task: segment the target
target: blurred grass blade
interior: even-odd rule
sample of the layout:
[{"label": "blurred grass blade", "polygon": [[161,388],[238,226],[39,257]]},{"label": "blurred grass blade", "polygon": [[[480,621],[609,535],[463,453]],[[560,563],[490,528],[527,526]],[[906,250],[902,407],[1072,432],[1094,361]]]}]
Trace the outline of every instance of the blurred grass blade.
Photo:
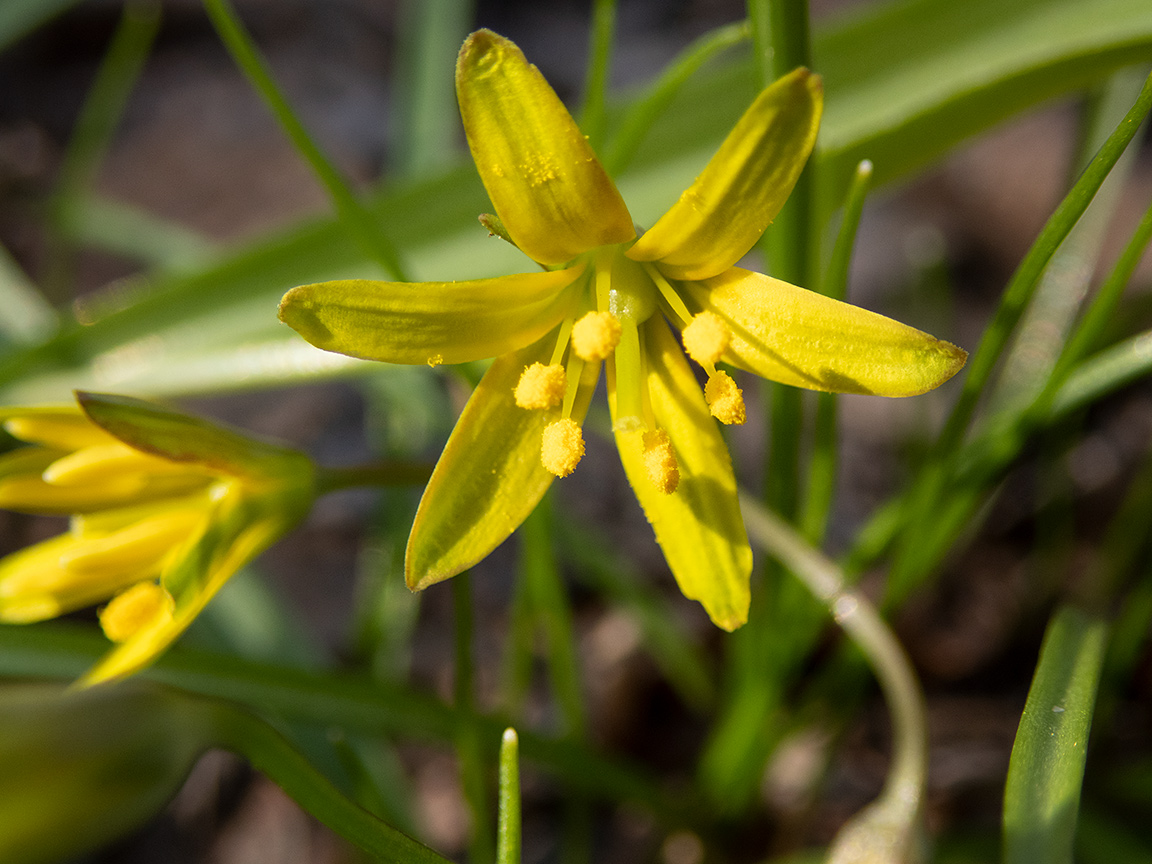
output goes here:
[{"label": "blurred grass blade", "polygon": [[0,317],[0,349],[6,343],[30,344],[44,339],[54,332],[57,326],[57,315],[40,291],[4,247],[0,245],[0,308],[5,312]]},{"label": "blurred grass blade", "polygon": [[454,74],[456,56],[468,32],[473,16],[473,0],[407,0],[400,5],[396,38],[396,65],[391,91],[398,108],[398,134],[395,143],[395,172],[401,175],[412,176],[447,168],[459,160],[460,124],[455,95]]},{"label": "blurred grass blade", "polygon": [[217,256],[212,243],[196,232],[124,203],[92,195],[82,195],[73,200],[65,213],[60,214],[60,227],[76,245],[90,245],[139,263],[160,273],[185,273],[203,269]]},{"label": "blurred grass blade", "polygon": [[0,5],[0,52],[7,47],[60,13],[79,2],[79,0],[5,0]]},{"label": "blurred grass blade", "polygon": [[821,137],[820,198],[829,206],[837,206],[860,158],[871,158],[877,166],[876,184],[881,185],[925,166],[961,140],[1032,105],[1087,86],[1126,64],[1148,63],[1152,24],[1152,4],[1139,0],[1014,0],[1010,4],[995,0],[904,0],[853,11],[817,35],[813,46],[814,68],[824,76],[828,97]]},{"label": "blurred grass blade", "polygon": [[398,251],[377,221],[373,220],[368,211],[315,142],[278,88],[266,60],[261,55],[243,26],[229,0],[203,0],[207,12],[220,37],[238,65],[263,99],[299,153],[307,160],[313,171],[326,189],[341,220],[367,256],[380,264],[388,275],[400,281],[408,281]]},{"label": "blurred grass blade", "polygon": [[[1138,148],[1130,147],[1123,154],[1100,187],[1092,203],[1054,254],[1043,274],[1032,301],[1020,324],[1003,362],[1003,368],[989,397],[989,413],[1009,410],[1035,398],[1044,389],[1058,358],[1064,349],[1091,282],[1104,240],[1107,236],[1123,191],[1127,188]],[[1107,136],[1137,97],[1145,78],[1143,70],[1124,70],[1087,99],[1082,112],[1082,138],[1070,182],[1083,170],[1088,160],[1105,142]]]},{"label": "blurred grass blade", "polygon": [[746,20],[720,27],[697,38],[668,65],[656,80],[646,87],[637,101],[630,105],[618,123],[618,127],[606,146],[602,161],[609,173],[615,175],[624,171],[632,161],[641,142],[658,118],[667,108],[681,87],[708,61],[726,49],[749,39],[749,28]]},{"label": "blurred grass blade", "polygon": [[714,670],[701,649],[684,630],[669,603],[655,591],[644,585],[632,565],[610,550],[607,539],[587,526],[577,525],[573,519],[566,517],[556,527],[562,558],[572,568],[574,577],[588,587],[602,594],[613,607],[636,622],[642,644],[669,684],[687,705],[697,710],[702,710],[714,704],[717,693]]},{"label": "blurred grass blade", "polygon": [[[374,734],[401,734],[414,740],[450,743],[462,725],[474,724],[483,740],[496,740],[507,725],[506,718],[475,714],[463,715],[434,696],[399,684],[358,677],[334,676],[177,647],[139,677],[241,704],[261,712]],[[523,756],[564,781],[567,786],[610,800],[634,800],[662,814],[689,813],[693,802],[679,792],[671,798],[643,771],[627,763],[603,755],[577,742],[550,738],[524,730],[519,734]],[[34,626],[0,625],[0,675],[21,678],[72,678],[86,670],[107,648],[106,638],[87,627],[51,623]]]},{"label": "blurred grass blade", "polygon": [[605,105],[615,36],[616,18],[616,0],[593,0],[590,46],[586,71],[583,102],[579,117],[579,125],[595,151],[602,150],[605,127]]},{"label": "blurred grass blade", "polygon": [[61,301],[71,299],[75,292],[74,253],[73,243],[67,232],[71,208],[92,187],[96,173],[122,117],[128,98],[138,79],[160,26],[161,15],[159,4],[146,0],[133,0],[124,4],[120,22],[98,69],[73,129],[57,175],[56,186],[49,204],[51,222],[43,286],[49,297]]},{"label": "blurred grass blade", "polygon": [[1049,624],[1012,752],[1006,785],[1003,819],[1003,851],[1005,864],[1070,864],[1090,730],[1108,630],[1106,622],[1075,607],[1066,606],[1058,610]]}]

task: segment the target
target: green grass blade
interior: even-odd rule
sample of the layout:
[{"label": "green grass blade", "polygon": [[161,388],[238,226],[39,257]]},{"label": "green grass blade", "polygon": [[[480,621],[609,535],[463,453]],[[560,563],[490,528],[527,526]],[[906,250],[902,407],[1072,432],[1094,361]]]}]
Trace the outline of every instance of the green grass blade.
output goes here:
[{"label": "green grass blade", "polygon": [[1104,620],[1068,605],[1058,610],[1049,624],[1013,748],[1006,785],[1003,819],[1003,859],[1006,864],[1061,864],[1072,861],[1074,835],[1096,693],[1104,657],[1108,628]]}]

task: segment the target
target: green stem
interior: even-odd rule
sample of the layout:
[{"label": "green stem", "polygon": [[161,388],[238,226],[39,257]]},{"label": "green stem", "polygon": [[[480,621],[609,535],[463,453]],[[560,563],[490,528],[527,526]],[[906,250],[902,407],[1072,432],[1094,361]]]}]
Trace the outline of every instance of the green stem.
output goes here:
[{"label": "green stem", "polygon": [[893,736],[893,757],[882,799],[891,806],[903,803],[905,816],[911,822],[917,815],[924,793],[927,774],[927,720],[923,697],[909,660],[889,628],[863,594],[847,586],[841,569],[806,542],[796,530],[748,495],[741,494],[741,503],[746,525],[751,539],[798,577],[812,594],[824,604],[838,624],[860,649],[878,679],[892,716]]},{"label": "green stem", "polygon": [[383,461],[354,466],[327,467],[317,465],[317,494],[321,495],[350,488],[369,486],[392,486],[417,485],[426,482],[432,473],[433,465],[429,463],[423,463]]},{"label": "green stem", "polygon": [[[457,758],[460,764],[462,784],[472,823],[469,859],[477,864],[486,864],[494,859],[494,847],[490,826],[491,822],[486,790],[484,764],[480,739],[476,727],[470,724],[461,725],[456,737]],[[474,710],[473,688],[474,668],[472,644],[474,631],[470,574],[465,572],[452,578],[452,590],[455,625],[455,660],[454,703],[460,714],[471,714]]]},{"label": "green stem", "polygon": [[600,150],[604,140],[606,93],[615,33],[616,13],[616,0],[594,0],[589,61],[585,82],[584,102],[580,118],[580,125],[594,150]]},{"label": "green stem", "polygon": [[327,191],[340,219],[366,255],[377,261],[387,274],[399,281],[409,281],[398,252],[367,209],[359,200],[302,124],[277,86],[268,65],[239,19],[229,0],[203,0],[207,13],[223,42],[237,64],[263,99],[295,147],[306,160]]},{"label": "green stem", "polygon": [[340,835],[359,846],[379,861],[401,864],[450,864],[447,860],[425,846],[384,823],[346,798],[281,736],[272,727],[247,712],[222,705],[216,711],[216,730],[222,746],[243,755],[254,767],[274,781],[305,810]]},{"label": "green stem", "polygon": [[[833,503],[837,476],[838,424],[838,397],[831,393],[818,393],[816,399],[812,447],[803,512],[800,521],[804,535],[811,543],[818,544],[823,540]],[[845,204],[841,223],[822,284],[822,293],[835,299],[843,300],[847,293],[847,285],[856,235],[872,174],[872,162],[863,159],[858,165]]]},{"label": "green stem", "polygon": [[587,723],[580,683],[569,604],[553,548],[551,497],[546,495],[521,527],[523,578],[527,579],[533,611],[543,630],[547,646],[547,658],[551,681],[567,731],[573,738],[582,739],[586,735]]}]

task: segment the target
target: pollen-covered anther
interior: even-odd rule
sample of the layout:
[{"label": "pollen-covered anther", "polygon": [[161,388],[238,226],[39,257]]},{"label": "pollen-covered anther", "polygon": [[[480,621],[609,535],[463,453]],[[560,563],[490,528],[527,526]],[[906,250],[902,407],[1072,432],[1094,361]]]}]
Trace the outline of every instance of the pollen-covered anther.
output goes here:
[{"label": "pollen-covered anther", "polygon": [[124,642],[146,627],[161,624],[171,620],[174,609],[174,601],[170,594],[156,582],[145,581],[136,584],[114,597],[99,613],[100,624],[107,638],[114,642]]},{"label": "pollen-covered anther", "polygon": [[711,414],[723,423],[729,425],[742,425],[746,418],[746,408],[741,389],[738,388],[734,380],[725,371],[718,371],[709,377],[704,390],[705,399],[710,409]]},{"label": "pollen-covered anther", "polygon": [[531,410],[544,410],[556,407],[562,403],[567,384],[565,369],[561,364],[547,365],[537,362],[525,368],[514,391],[515,403],[521,408]]},{"label": "pollen-covered anther", "polygon": [[590,362],[605,360],[611,355],[620,341],[622,329],[619,321],[610,312],[588,312],[573,324],[570,339],[573,350],[580,359]]},{"label": "pollen-covered anther", "polygon": [[657,429],[644,432],[642,440],[644,465],[650,480],[657,489],[666,494],[671,494],[676,490],[680,477],[677,458],[666,430]]},{"label": "pollen-covered anther", "polygon": [[585,452],[585,446],[580,425],[572,418],[564,418],[547,425],[543,431],[541,453],[541,462],[548,471],[559,477],[567,477],[574,471]]},{"label": "pollen-covered anther", "polygon": [[731,342],[731,332],[727,324],[716,313],[706,310],[694,316],[682,332],[682,339],[685,350],[692,359],[702,366],[711,366],[720,360]]}]

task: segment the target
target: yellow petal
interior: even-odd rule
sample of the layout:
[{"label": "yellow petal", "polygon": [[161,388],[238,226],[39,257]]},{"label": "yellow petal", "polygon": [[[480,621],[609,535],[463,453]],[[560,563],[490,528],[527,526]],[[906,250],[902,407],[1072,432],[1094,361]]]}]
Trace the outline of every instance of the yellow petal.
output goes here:
[{"label": "yellow petal", "polygon": [[[518,352],[497,358],[474,391],[445,447],[422,498],[408,543],[405,566],[407,585],[416,591],[448,578],[475,564],[498,546],[524,521],[555,478],[541,463],[541,445],[544,427],[557,418],[557,412],[521,409],[514,402],[514,389],[524,368],[535,362],[547,362],[555,343],[551,333],[547,338]],[[586,363],[571,416],[582,421],[598,377],[599,363]]]},{"label": "yellow petal", "polygon": [[821,78],[800,67],[766,88],[748,109],[701,174],[679,200],[626,254],[636,261],[658,261],[661,270],[671,278],[702,279],[722,273],[749,251],[781,208],[795,184],[815,142],[823,105]]},{"label": "yellow petal", "polygon": [[962,349],[894,320],[754,272],[734,268],[703,283],[685,283],[681,291],[690,308],[711,310],[721,316],[732,328],[732,339],[724,360],[771,380],[808,389],[898,397],[917,395],[939,386],[962,368],[968,355]]},{"label": "yellow petal", "polygon": [[204,509],[184,509],[164,513],[144,519],[102,536],[79,539],[72,547],[60,555],[60,564],[70,571],[79,574],[110,574],[120,572],[136,572],[151,576],[159,571],[161,562],[173,548],[197,535],[206,517]]},{"label": "yellow petal", "polygon": [[55,461],[43,474],[43,480],[54,485],[69,487],[113,481],[127,474],[185,474],[193,473],[204,478],[204,472],[192,470],[187,465],[148,455],[120,442],[85,447]]},{"label": "yellow petal", "polygon": [[123,505],[136,499],[141,490],[141,479],[138,475],[111,479],[96,486],[61,487],[46,483],[38,476],[23,475],[0,480],[0,508],[21,512],[43,514],[70,514]]},{"label": "yellow petal", "polygon": [[[644,465],[644,431],[617,431],[616,439],[625,471],[684,596],[702,603],[712,620],[723,629],[734,630],[746,621],[750,597],[749,584],[752,556],[738,503],[735,480],[726,446],[704,400],[700,387],[674,336],[658,315],[644,325],[647,359],[647,383],[656,424],[667,432],[677,459],[680,479],[674,492],[667,494],[654,486]],[[615,415],[615,394],[610,389],[610,405]]]},{"label": "yellow petal", "polygon": [[239,568],[259,554],[287,531],[291,523],[279,517],[273,508],[272,515],[260,515],[254,519],[251,505],[244,500],[242,491],[238,487],[221,505],[213,523],[196,542],[185,548],[179,558],[166,566],[161,578],[162,585],[172,595],[174,603],[171,614],[157,615],[106,655],[76,683],[84,687],[128,676],[147,666],[181,635],[207,604]]},{"label": "yellow petal", "polygon": [[531,344],[558,325],[571,310],[578,297],[576,290],[569,290],[582,274],[582,267],[567,270],[522,274],[473,281],[440,283],[396,283],[355,280],[327,282],[297,287],[287,293],[280,304],[280,318],[316,347],[361,358],[407,364],[459,363],[498,356]]},{"label": "yellow petal", "polygon": [[485,188],[512,240],[531,258],[546,265],[561,264],[597,246],[622,243],[635,237],[632,220],[622,199],[571,116],[544,78],[513,43],[485,29],[468,37],[458,57],[456,80],[457,95],[468,142]]},{"label": "yellow petal", "polygon": [[0,411],[0,417],[6,430],[15,437],[26,442],[66,451],[94,445],[112,443],[115,439],[91,422],[77,407],[52,407],[48,408],[29,408]]},{"label": "yellow petal", "polygon": [[100,602],[118,590],[149,575],[130,570],[110,573],[77,573],[61,565],[61,557],[76,547],[77,541],[69,535],[62,535],[18,551],[0,561],[0,621],[12,623],[27,623],[47,619]]}]

